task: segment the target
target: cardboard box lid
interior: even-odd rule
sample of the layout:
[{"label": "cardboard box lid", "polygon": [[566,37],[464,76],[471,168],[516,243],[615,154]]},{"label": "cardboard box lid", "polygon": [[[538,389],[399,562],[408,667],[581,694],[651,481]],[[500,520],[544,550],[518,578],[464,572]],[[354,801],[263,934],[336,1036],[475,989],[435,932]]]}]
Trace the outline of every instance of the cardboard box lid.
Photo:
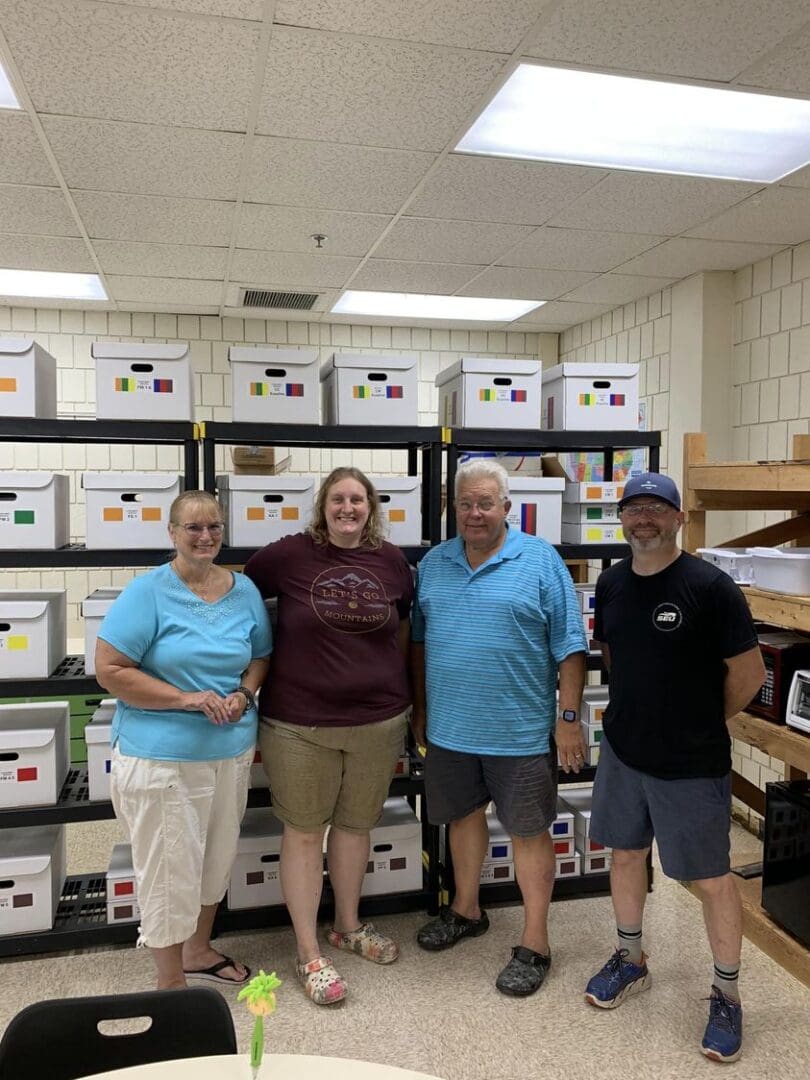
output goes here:
[{"label": "cardboard box lid", "polygon": [[380,819],[372,829],[371,840],[371,851],[375,851],[375,846],[396,839],[410,839],[417,835],[421,837],[421,824],[404,797],[395,797],[386,799]]},{"label": "cardboard box lid", "polygon": [[597,703],[604,702],[606,705],[609,700],[609,687],[606,685],[594,685],[592,686],[586,686],[583,691],[583,700],[590,703]]},{"label": "cardboard box lid", "polygon": [[107,877],[129,877],[133,876],[133,872],[131,845],[124,843],[117,843],[113,847],[107,872]]},{"label": "cardboard box lid", "polygon": [[228,354],[229,363],[253,363],[271,367],[280,365],[285,366],[311,366],[319,361],[319,349],[300,349],[236,346],[230,346]]},{"label": "cardboard box lid", "polygon": [[96,617],[105,615],[113,603],[123,591],[123,587],[109,587],[95,590],[81,602],[81,613],[83,617]]},{"label": "cardboard box lid", "polygon": [[419,477],[399,477],[377,476],[368,476],[378,493],[385,494],[389,492],[409,493],[417,490],[421,486],[421,481]]},{"label": "cardboard box lid", "polygon": [[154,360],[167,361],[182,360],[186,358],[189,350],[189,342],[163,343],[152,343],[148,344],[120,342],[92,342],[91,347],[91,356],[96,359],[139,360]]},{"label": "cardboard box lid", "polygon": [[2,592],[0,596],[0,619],[34,620],[42,618],[48,612],[49,598],[36,599],[28,593],[22,593]]},{"label": "cardboard box lid", "polygon": [[6,829],[0,833],[0,864],[2,868],[2,877],[16,877],[39,874],[47,869],[58,849],[64,841],[64,825],[50,825],[33,828],[25,827]]},{"label": "cardboard box lid", "polygon": [[44,727],[8,728],[0,729],[0,747],[4,750],[12,749],[17,750],[23,749],[36,750],[45,748],[55,741],[56,729],[53,725]]},{"label": "cardboard box lid", "polygon": [[488,813],[486,817],[489,835],[489,843],[500,843],[511,842],[511,839],[499,819],[493,813]]},{"label": "cardboard box lid", "polygon": [[548,476],[538,477],[518,476],[510,473],[509,480],[509,486],[510,494],[549,493],[563,493],[567,480],[563,477]]},{"label": "cardboard box lid", "polygon": [[[51,472],[2,472],[0,476],[0,490],[6,491],[27,490],[44,490],[53,484],[55,476],[64,474],[55,474]],[[63,476],[66,481],[67,476]]]},{"label": "cardboard box lid", "polygon": [[236,475],[217,475],[216,480],[217,486],[220,490],[225,489],[233,491],[245,491],[255,493],[278,493],[282,492],[303,493],[314,490],[316,477],[303,475],[297,475],[286,473],[282,475],[266,475],[258,473]]},{"label": "cardboard box lid", "polygon": [[250,854],[262,852],[266,852],[274,854],[278,852],[283,831],[283,823],[265,808],[260,809],[248,809],[243,818],[240,831],[237,854]]},{"label": "cardboard box lid", "polygon": [[435,385],[439,386],[461,374],[486,374],[524,377],[537,375],[541,370],[541,363],[537,361],[517,360],[513,359],[463,357],[438,373],[435,378]]},{"label": "cardboard box lid", "polygon": [[85,741],[87,745],[110,744],[112,728],[112,719],[96,719],[95,714],[93,718],[85,727],[84,732]]},{"label": "cardboard box lid", "polygon": [[21,355],[32,349],[35,345],[34,339],[22,338],[0,338],[0,355],[4,354],[13,355]]},{"label": "cardboard box lid", "polygon": [[96,472],[84,472],[81,477],[82,487],[86,490],[135,491],[169,491],[179,483],[180,475],[156,473]]},{"label": "cardboard box lid", "polygon": [[44,728],[53,728],[59,724],[68,725],[70,720],[70,702],[66,700],[14,703],[0,705],[0,733],[9,729],[9,725],[14,724],[17,728],[30,730]]},{"label": "cardboard box lid", "polygon": [[321,367],[320,377],[322,381],[329,377],[335,369],[353,369],[373,372],[394,371],[407,371],[413,369],[419,360],[416,354],[382,355],[346,353],[337,353],[331,355]]},{"label": "cardboard box lid", "polygon": [[544,383],[553,381],[560,378],[582,377],[590,379],[597,378],[613,379],[622,378],[632,378],[638,375],[640,365],[635,363],[583,363],[567,362],[546,370],[542,374],[542,379]]}]

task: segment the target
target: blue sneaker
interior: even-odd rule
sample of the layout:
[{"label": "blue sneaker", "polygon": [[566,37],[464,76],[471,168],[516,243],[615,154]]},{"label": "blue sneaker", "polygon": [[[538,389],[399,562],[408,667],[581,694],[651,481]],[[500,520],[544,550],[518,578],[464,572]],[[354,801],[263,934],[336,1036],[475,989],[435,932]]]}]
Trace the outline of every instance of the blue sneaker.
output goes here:
[{"label": "blue sneaker", "polygon": [[741,1055],[742,1031],[742,1007],[740,1002],[723,994],[718,988],[713,986],[711,990],[709,1016],[701,1046],[702,1053],[712,1060],[725,1063],[735,1062]]},{"label": "blue sneaker", "polygon": [[592,977],[586,987],[585,996],[586,1002],[603,1009],[610,1009],[618,1007],[626,997],[650,988],[651,977],[644,959],[639,966],[628,959],[629,954],[627,949],[618,949],[600,971]]}]

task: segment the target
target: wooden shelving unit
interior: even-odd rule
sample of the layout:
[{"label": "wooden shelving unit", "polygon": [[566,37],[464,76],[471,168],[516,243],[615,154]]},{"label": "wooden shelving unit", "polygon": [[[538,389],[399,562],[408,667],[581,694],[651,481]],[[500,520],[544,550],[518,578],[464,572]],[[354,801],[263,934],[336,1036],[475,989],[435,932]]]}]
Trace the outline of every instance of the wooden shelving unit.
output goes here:
[{"label": "wooden shelving unit", "polygon": [[[706,436],[701,434],[687,434],[684,441],[683,506],[687,516],[682,537],[684,549],[692,552],[705,545],[707,510],[775,510],[792,511],[790,518],[715,545],[728,547],[769,546],[792,542],[810,545],[810,435],[794,436],[793,458],[787,461],[711,463],[706,460]],[[772,921],[761,905],[762,879],[738,880],[743,904],[743,931],[746,937],[802,982],[810,987],[810,953],[803,945]],[[733,737],[784,763],[786,779],[804,779],[810,772],[810,736],[742,711],[728,722]],[[777,626],[810,633],[810,597],[777,594],[745,585],[743,591],[755,620]],[[764,817],[766,799],[762,791],[737,773],[732,774],[732,793]]]}]

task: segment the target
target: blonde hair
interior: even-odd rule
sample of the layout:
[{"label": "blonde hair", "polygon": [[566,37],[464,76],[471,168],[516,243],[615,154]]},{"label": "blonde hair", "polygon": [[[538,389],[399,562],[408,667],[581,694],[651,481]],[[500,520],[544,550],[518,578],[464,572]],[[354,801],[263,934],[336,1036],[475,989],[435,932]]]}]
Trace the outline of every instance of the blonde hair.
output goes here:
[{"label": "blonde hair", "polygon": [[202,490],[188,490],[181,494],[172,502],[169,513],[169,523],[175,526],[179,524],[180,511],[189,503],[196,505],[215,512],[219,521],[223,521],[223,511],[217,499],[210,492]]},{"label": "blonde hair", "polygon": [[325,511],[328,494],[331,487],[342,480],[350,478],[355,480],[364,487],[369,505],[369,515],[361,536],[361,544],[375,548],[380,548],[385,538],[380,511],[380,503],[378,493],[369,479],[362,471],[354,467],[337,467],[322,482],[314,500],[312,521],[306,531],[312,536],[316,543],[324,545],[328,543],[329,537]]}]

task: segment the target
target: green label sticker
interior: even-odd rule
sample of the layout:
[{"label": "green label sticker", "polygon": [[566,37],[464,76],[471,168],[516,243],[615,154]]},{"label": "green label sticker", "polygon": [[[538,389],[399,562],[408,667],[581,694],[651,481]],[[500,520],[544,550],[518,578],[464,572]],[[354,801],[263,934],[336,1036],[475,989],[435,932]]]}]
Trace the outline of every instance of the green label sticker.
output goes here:
[{"label": "green label sticker", "polygon": [[35,524],[35,511],[31,510],[14,510],[14,523],[18,525],[31,525]]}]

